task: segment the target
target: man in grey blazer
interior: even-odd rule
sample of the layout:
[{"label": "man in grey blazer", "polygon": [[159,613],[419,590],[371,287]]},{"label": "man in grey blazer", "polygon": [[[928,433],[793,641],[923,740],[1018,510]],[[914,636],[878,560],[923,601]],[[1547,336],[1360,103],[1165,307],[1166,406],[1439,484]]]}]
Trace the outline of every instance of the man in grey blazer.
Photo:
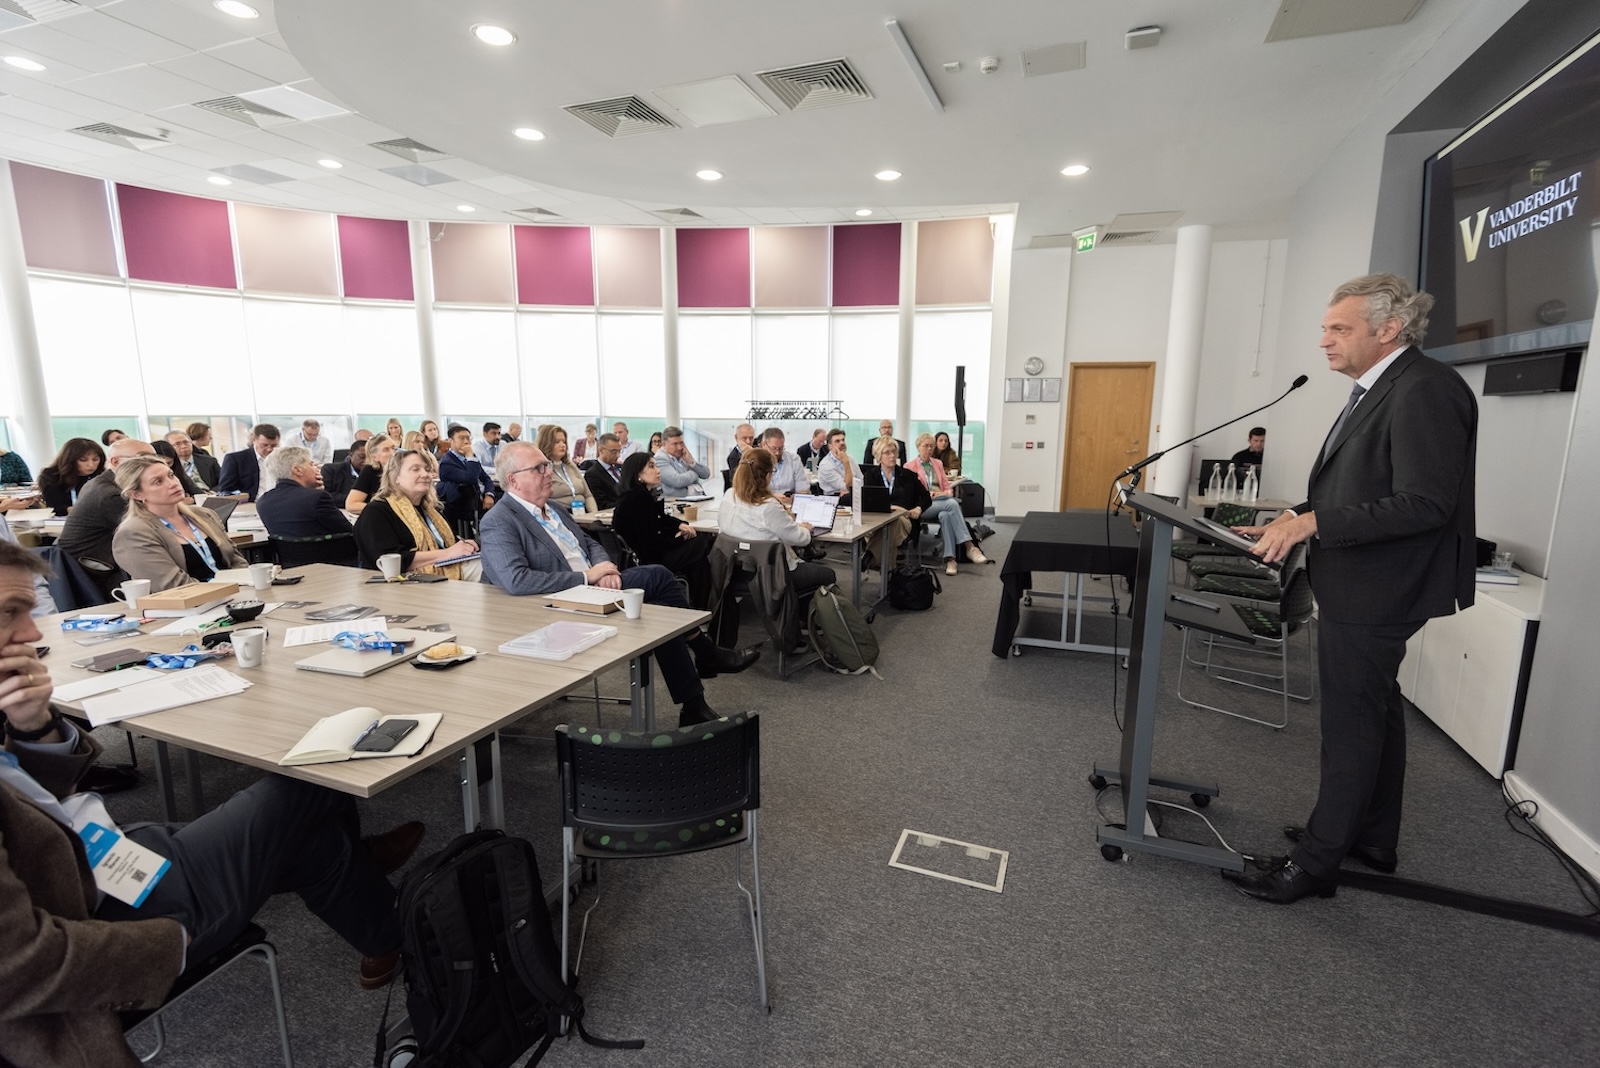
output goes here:
[{"label": "man in grey blazer", "polygon": [[1318,652],[1321,693],[1321,775],[1317,803],[1305,827],[1285,827],[1286,836],[1298,843],[1290,857],[1272,870],[1236,878],[1237,889],[1250,896],[1285,904],[1314,893],[1332,897],[1345,855],[1382,872],[1396,869],[1406,756],[1403,702],[1397,679],[1407,640],[1427,620],[1470,606],[1474,601],[1476,403],[1469,388],[1453,368],[1428,358],[1419,349],[1433,299],[1392,274],[1354,278],[1334,291],[1323,322],[1321,345],[1331,369],[1355,380],[1352,393],[1311,470],[1307,500],[1250,533],[1260,535],[1254,552],[1269,562],[1282,560],[1294,545],[1309,540],[1308,568],[1319,606]]},{"label": "man in grey blazer", "polygon": [[[586,584],[616,590],[627,588],[644,588],[646,603],[689,609],[687,596],[668,568],[652,564],[620,571],[597,542],[582,530],[564,508],[547,508],[552,480],[551,464],[540,450],[528,442],[514,442],[501,448],[495,470],[506,497],[481,520],[479,538],[482,553],[483,579],[515,595],[542,595]],[[760,653],[719,648],[696,627],[688,636],[671,639],[653,651],[673,700],[681,706],[680,727],[719,718],[706,702],[701,678],[742,670],[756,660]]]}]

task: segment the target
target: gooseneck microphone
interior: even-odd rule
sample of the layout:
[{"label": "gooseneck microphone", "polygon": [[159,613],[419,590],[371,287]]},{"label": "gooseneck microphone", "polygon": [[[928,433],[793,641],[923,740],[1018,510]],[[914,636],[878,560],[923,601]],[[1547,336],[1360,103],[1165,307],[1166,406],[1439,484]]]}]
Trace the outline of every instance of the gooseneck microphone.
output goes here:
[{"label": "gooseneck microphone", "polygon": [[1258,413],[1277,404],[1295,390],[1305,385],[1310,380],[1307,375],[1302,374],[1295,379],[1290,387],[1281,395],[1268,403],[1206,430],[1168,448],[1159,451],[1142,459],[1119,473],[1114,481],[1133,476],[1128,489],[1137,489],[1143,469],[1160,459],[1170,451],[1179,448]]}]

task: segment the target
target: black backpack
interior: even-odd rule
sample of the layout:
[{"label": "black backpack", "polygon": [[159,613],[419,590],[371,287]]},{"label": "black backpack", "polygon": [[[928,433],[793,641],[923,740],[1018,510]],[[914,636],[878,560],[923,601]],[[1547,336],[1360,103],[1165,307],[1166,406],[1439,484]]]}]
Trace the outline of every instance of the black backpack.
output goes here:
[{"label": "black backpack", "polygon": [[[418,1049],[413,1068],[437,1068],[467,1064],[480,1068],[506,1068],[537,1046],[526,1065],[536,1064],[560,1031],[562,1017],[568,1018],[586,1043],[607,1048],[642,1048],[643,1041],[615,1042],[592,1038],[583,1028],[584,1005],[574,981],[562,976],[560,950],[556,943],[532,844],[491,829],[460,835],[448,847],[426,859],[404,879],[399,897],[407,1010]],[[381,1064],[387,1023],[387,1004],[374,1065]]]},{"label": "black backpack", "polygon": [[888,598],[891,606],[900,610],[921,611],[933,608],[935,595],[942,591],[941,583],[933,572],[911,560],[904,560],[890,575],[888,586]]}]

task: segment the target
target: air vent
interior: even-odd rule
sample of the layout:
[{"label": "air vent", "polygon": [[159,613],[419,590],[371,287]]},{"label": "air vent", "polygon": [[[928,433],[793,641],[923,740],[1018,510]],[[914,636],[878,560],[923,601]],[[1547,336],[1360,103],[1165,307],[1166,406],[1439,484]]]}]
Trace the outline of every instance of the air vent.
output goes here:
[{"label": "air vent", "polygon": [[459,181],[453,176],[420,164],[410,164],[401,166],[381,168],[381,172],[425,187]]},{"label": "air vent", "polygon": [[259,184],[274,184],[294,180],[287,176],[248,164],[236,164],[212,169],[215,173],[243,181]]},{"label": "air vent", "polygon": [[536,221],[544,221],[561,217],[558,213],[541,207],[531,207],[520,209],[512,209],[511,213]]},{"label": "air vent", "polygon": [[562,109],[581,119],[609,137],[615,138],[677,128],[673,123],[636,96],[631,96],[566,106]]},{"label": "air vent", "polygon": [[1108,232],[1101,236],[1098,242],[1101,246],[1115,244],[1147,244],[1152,243],[1159,230],[1146,230],[1144,231],[1132,231]]},{"label": "air vent", "polygon": [[396,139],[372,143],[369,147],[376,148],[414,163],[424,163],[452,158],[450,154],[438,150],[409,138]]},{"label": "air vent", "polygon": [[142,151],[164,146],[170,143],[164,135],[144,133],[107,123],[97,123],[71,129],[69,132],[118,146]]},{"label": "air vent", "polygon": [[830,106],[872,99],[872,95],[847,59],[838,59],[786,68],[757,72],[758,76],[787,108],[795,110]]},{"label": "air vent", "polygon": [[293,117],[266,106],[234,96],[228,96],[205,101],[197,102],[192,106],[253,127],[264,128],[281,126],[299,121]]},{"label": "air vent", "polygon": [[704,219],[702,215],[686,207],[654,210],[650,213],[671,221],[690,219]]},{"label": "air vent", "polygon": [[0,0],[0,31],[45,22],[81,11],[81,5],[71,0]]}]

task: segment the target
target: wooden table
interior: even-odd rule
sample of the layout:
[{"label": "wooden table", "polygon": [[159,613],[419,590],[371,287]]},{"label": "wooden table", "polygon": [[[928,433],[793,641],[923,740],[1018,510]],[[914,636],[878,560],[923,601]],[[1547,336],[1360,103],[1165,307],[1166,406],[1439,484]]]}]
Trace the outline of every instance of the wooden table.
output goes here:
[{"label": "wooden table", "polygon": [[[302,610],[282,608],[260,619],[270,632],[263,667],[247,670],[225,660],[224,667],[253,683],[243,693],[123,721],[120,725],[158,741],[158,774],[170,819],[175,807],[165,751],[169,743],[367,798],[455,754],[460,764],[465,827],[504,824],[497,731],[529,712],[588,685],[599,673],[629,661],[634,679],[634,726],[653,727],[648,652],[663,643],[708,619],[706,613],[648,605],[639,621],[612,614],[605,622],[618,627],[619,635],[566,662],[547,662],[498,654],[497,646],[510,638],[574,616],[542,606],[538,598],[514,598],[494,587],[473,583],[371,583],[372,572],[329,565],[311,565],[289,572],[306,576],[299,585],[274,587],[270,597],[319,602]],[[372,605],[389,614],[414,614],[416,619],[399,627],[448,623],[458,643],[478,649],[477,659],[445,671],[421,670],[402,663],[362,679],[296,669],[293,663],[319,651],[318,646],[282,647],[285,630],[309,622],[304,613],[341,603]],[[276,763],[318,719],[354,706],[372,706],[392,715],[410,710],[443,712],[443,720],[429,745],[417,757],[372,759],[284,768]],[[129,635],[105,646],[80,647],[59,629],[60,615],[39,622],[60,650],[49,666],[57,684],[90,676],[67,663],[100,649],[135,646],[155,651],[174,651],[194,637]],[[486,746],[491,769],[486,818],[481,820],[477,749]],[[204,808],[191,761],[191,797],[196,816]],[[58,701],[62,710],[81,715],[81,706]],[[144,627],[149,632],[171,621],[165,620]]]}]

